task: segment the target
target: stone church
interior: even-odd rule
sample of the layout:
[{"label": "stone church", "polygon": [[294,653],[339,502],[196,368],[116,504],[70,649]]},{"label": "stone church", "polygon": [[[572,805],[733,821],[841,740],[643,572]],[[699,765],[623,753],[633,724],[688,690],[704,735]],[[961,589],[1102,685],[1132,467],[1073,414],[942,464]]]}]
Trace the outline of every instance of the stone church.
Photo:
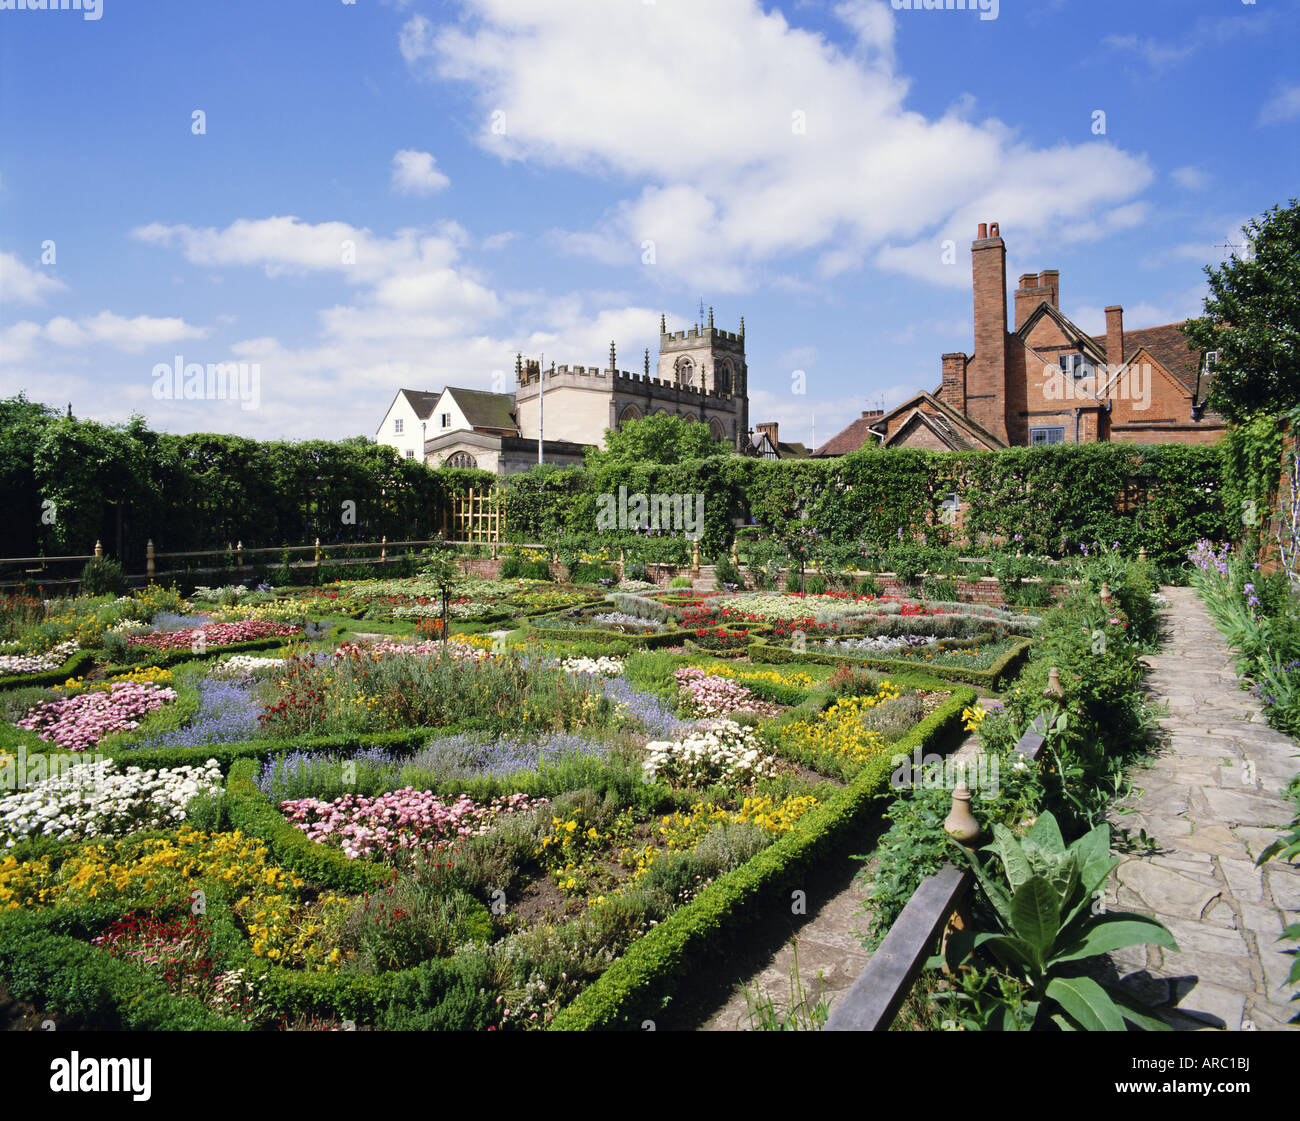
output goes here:
[{"label": "stone church", "polygon": [[407,458],[422,457],[429,466],[473,467],[503,475],[527,470],[539,462],[539,438],[542,461],[568,467],[582,463],[585,446],[604,447],[605,432],[627,421],[662,414],[685,417],[707,425],[714,436],[742,453],[754,454],[749,418],[743,317],[738,333],[715,328],[710,308],[707,323],[671,333],[661,316],[659,356],[652,376],[650,350],[645,351],[641,373],[618,370],[615,343],[611,343],[607,367],[554,365],[544,370],[539,360],[516,356],[514,394],[448,387],[439,393],[400,389],[376,434],[377,442],[395,447]]}]

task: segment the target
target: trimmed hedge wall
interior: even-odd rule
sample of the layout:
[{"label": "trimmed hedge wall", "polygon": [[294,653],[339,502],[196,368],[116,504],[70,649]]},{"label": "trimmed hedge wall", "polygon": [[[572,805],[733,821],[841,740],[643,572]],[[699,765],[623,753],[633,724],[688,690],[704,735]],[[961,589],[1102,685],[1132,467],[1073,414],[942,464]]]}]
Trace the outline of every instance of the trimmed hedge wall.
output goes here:
[{"label": "trimmed hedge wall", "polygon": [[[652,1018],[667,1004],[677,986],[693,970],[724,955],[726,943],[760,906],[799,884],[817,862],[835,848],[887,788],[893,768],[890,756],[873,762],[831,800],[803,816],[792,831],[739,868],[715,882],[630,947],[608,970],[556,1016],[548,1030],[584,1031],[635,1028],[646,1018]],[[894,753],[909,753],[916,749],[933,747],[960,727],[961,710],[977,698],[973,689],[959,687],[944,704],[894,745]]]}]

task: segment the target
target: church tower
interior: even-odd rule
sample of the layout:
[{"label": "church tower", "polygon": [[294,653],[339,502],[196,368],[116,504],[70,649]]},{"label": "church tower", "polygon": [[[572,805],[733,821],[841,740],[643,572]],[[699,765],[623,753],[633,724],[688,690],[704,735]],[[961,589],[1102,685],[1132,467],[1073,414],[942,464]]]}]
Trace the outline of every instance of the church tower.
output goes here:
[{"label": "church tower", "polygon": [[710,307],[706,325],[699,324],[688,330],[668,333],[665,320],[661,316],[660,351],[656,375],[661,382],[709,394],[716,394],[734,398],[739,405],[738,426],[734,441],[738,450],[747,437],[748,423],[747,370],[745,358],[744,322],[742,316],[739,333],[715,328]]}]

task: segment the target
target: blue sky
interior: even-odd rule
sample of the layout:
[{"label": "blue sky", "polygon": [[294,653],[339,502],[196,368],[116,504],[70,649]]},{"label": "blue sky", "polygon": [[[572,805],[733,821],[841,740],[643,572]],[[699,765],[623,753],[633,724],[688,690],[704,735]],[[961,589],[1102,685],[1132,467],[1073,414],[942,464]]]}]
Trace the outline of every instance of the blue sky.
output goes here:
[{"label": "blue sky", "polygon": [[[1176,321],[1200,310],[1204,264],[1219,261],[1245,220],[1298,192],[1300,0],[1000,0],[994,20],[966,11],[895,11],[887,0],[774,4],[745,0],[261,0],[185,3],[103,0],[98,20],[78,11],[0,10],[0,395],[26,394],[110,422],[141,411],[157,429],[300,438],[373,434],[396,388],[498,387],[517,350],[571,364],[605,364],[612,337],[623,368],[639,368],[643,347],[655,352],[660,311],[678,328],[694,322],[701,297],[724,328],[746,316],[752,421],[779,420],[783,439],[824,441],[861,410],[938,384],[942,352],[972,349],[969,245],[979,221],[997,220],[1008,245],[1008,275],[1059,268],[1064,312],[1100,333],[1106,304],[1122,303],[1129,328]],[[258,402],[156,400],[152,370],[181,356],[186,363],[257,362]],[[956,264],[943,263],[944,241],[956,243]]]}]

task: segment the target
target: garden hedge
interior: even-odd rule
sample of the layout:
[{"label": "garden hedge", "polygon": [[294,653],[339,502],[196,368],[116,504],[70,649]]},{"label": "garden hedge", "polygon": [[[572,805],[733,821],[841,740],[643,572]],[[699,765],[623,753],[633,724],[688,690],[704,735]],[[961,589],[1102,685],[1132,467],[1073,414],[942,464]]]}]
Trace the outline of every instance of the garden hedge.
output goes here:
[{"label": "garden hedge", "polygon": [[[723,957],[731,938],[757,910],[803,882],[818,861],[839,846],[887,788],[893,769],[891,756],[872,761],[832,799],[804,815],[792,831],[739,868],[719,879],[636,942],[552,1021],[549,1030],[585,1031],[635,1028],[658,1014],[687,974]],[[976,700],[975,690],[959,687],[944,704],[896,743],[892,754],[936,747],[960,727],[962,709]]]}]

